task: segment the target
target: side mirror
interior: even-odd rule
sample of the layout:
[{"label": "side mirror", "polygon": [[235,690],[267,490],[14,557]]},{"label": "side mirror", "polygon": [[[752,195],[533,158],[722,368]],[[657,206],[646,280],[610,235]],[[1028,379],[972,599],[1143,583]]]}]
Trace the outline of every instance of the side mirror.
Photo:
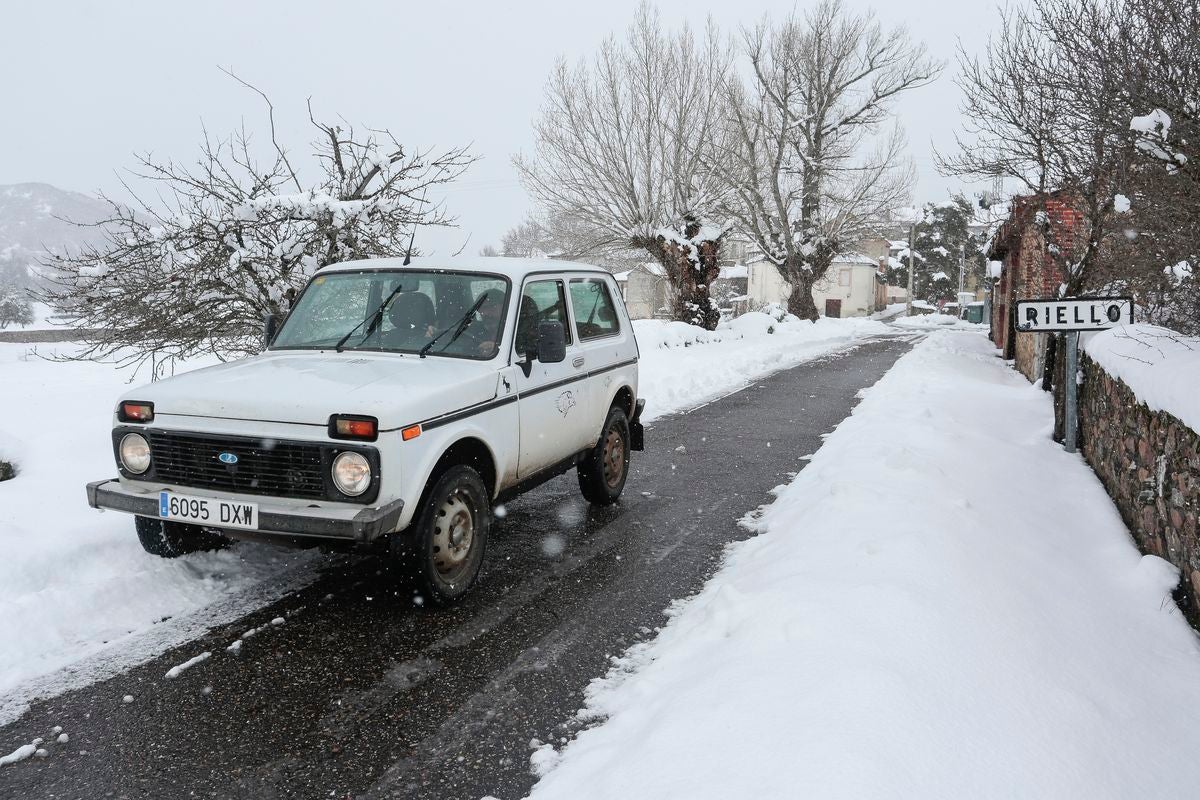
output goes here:
[{"label": "side mirror", "polygon": [[279,325],[279,315],[275,314],[267,314],[264,318],[264,340],[263,344],[264,348],[270,346],[277,332]]},{"label": "side mirror", "polygon": [[536,359],[543,363],[558,363],[564,361],[566,356],[566,341],[564,325],[558,321],[541,321],[538,326],[538,333],[536,351]]}]

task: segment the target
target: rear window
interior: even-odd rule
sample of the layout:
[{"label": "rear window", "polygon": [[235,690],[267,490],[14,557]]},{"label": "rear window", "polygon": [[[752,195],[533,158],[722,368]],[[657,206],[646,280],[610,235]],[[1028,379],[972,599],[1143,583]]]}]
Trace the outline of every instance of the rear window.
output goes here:
[{"label": "rear window", "polygon": [[605,281],[599,277],[586,279],[571,279],[570,284],[570,293],[579,337],[582,341],[612,335],[619,333],[619,322],[614,302]]}]

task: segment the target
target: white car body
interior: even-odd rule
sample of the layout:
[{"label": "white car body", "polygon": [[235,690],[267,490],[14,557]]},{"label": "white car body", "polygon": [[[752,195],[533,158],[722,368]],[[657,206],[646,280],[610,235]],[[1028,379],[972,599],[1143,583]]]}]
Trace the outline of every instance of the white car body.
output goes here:
[{"label": "white car body", "polygon": [[[190,435],[226,450],[225,442],[257,441],[265,448],[316,444],[332,455],[345,449],[378,454],[370,500],[344,501],[291,496],[287,493],[237,493],[190,480],[171,482],[129,474],[117,459],[121,477],[87,486],[91,505],[152,517],[163,492],[255,503],[259,511],[257,530],[224,531],[243,538],[277,538],[310,543],[367,545],[388,534],[404,530],[419,512],[421,497],[438,464],[449,454],[468,453],[483,475],[493,502],[507,498],[570,468],[596,444],[611,406],[619,403],[636,431],[634,447],[640,447],[637,343],[617,285],[609,272],[588,265],[544,259],[458,258],[413,260],[409,267],[389,258],[327,266],[313,278],[340,272],[384,271],[465,272],[501,276],[511,282],[497,354],[486,360],[355,350],[269,348],[258,356],[191,372],[134,389],[120,399],[153,404],[153,420],[146,423],[123,422],[114,414],[114,450],[123,431],[134,430],[149,436],[154,464],[156,436]],[[519,300],[526,282],[546,280],[599,279],[607,285],[618,315],[618,333],[584,341],[575,332],[560,363],[525,362],[514,346]],[[351,443],[332,437],[330,419],[337,414],[377,419],[377,440]],[[405,441],[401,431],[419,426],[419,435]],[[576,310],[570,310],[571,331],[577,329]]]}]

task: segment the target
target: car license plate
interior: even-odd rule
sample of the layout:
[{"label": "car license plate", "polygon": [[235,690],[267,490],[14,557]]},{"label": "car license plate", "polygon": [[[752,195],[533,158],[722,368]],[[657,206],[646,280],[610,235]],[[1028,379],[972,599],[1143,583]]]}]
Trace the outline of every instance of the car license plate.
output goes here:
[{"label": "car license plate", "polygon": [[256,529],[258,525],[258,505],[254,503],[237,502],[213,498],[183,495],[163,490],[160,494],[159,517],[165,519],[214,527],[250,529]]}]

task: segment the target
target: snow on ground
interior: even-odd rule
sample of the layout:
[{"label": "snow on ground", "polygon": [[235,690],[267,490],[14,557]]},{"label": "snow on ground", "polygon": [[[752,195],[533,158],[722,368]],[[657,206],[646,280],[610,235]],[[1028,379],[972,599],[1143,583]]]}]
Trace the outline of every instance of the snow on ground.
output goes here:
[{"label": "snow on ground", "polygon": [[968,322],[952,315],[937,313],[931,313],[906,317],[902,316],[892,321],[892,324],[898,327],[907,329],[928,331],[942,329],[956,329],[963,330],[984,331],[988,330],[988,325]]},{"label": "snow on ground", "polygon": [[948,798],[1173,798],[1194,796],[1200,781],[1200,645],[1170,598],[1177,573],[1165,560],[1139,554],[1105,492],[1083,461],[1051,442],[1051,399],[1005,366],[983,335],[948,331],[931,335],[873,387],[794,481],[752,523],[762,534],[730,548],[723,567],[696,597],[677,605],[656,640],[636,646],[588,690],[584,719],[607,719],[582,733],[555,758],[540,747],[534,758],[542,777],[531,798]]},{"label": "snow on ground", "polygon": [[834,319],[822,318],[815,323],[789,316],[783,321],[762,312],[751,312],[724,323],[715,333],[681,322],[640,320],[633,323],[640,350],[639,395],[647,400],[645,420],[693,407],[734,391],[771,372],[857,345],[865,338],[897,332],[882,323],[861,318]]},{"label": "snow on ground", "polygon": [[1171,414],[1195,430],[1200,431],[1200,394],[1197,390],[1197,378],[1200,374],[1200,337],[1187,337],[1165,328],[1147,324],[1135,324],[1081,336],[1081,346],[1103,369],[1129,386],[1137,397],[1151,409]]},{"label": "snow on ground", "polygon": [[[112,674],[191,638],[209,627],[230,621],[310,581],[322,555],[243,543],[227,551],[195,554],[168,561],[142,551],[128,514],[95,511],[86,505],[85,483],[116,475],[109,432],[116,399],[136,378],[105,364],[51,362],[31,355],[29,345],[0,343],[0,457],[16,463],[18,479],[0,482],[0,618],[0,724],[18,714],[31,697],[55,693]],[[760,313],[716,334],[680,323],[651,322],[635,324],[642,350],[642,394],[649,398],[647,418],[701,403],[735,389],[768,372],[848,346],[861,337],[890,330],[866,321],[777,322]],[[43,355],[69,351],[77,345],[40,346]]]},{"label": "snow on ground", "polygon": [[901,302],[887,305],[883,310],[875,312],[870,316],[870,319],[879,320],[890,320],[897,317],[905,312],[906,308],[906,303]]},{"label": "snow on ground", "polygon": [[55,311],[45,304],[38,302],[32,302],[31,307],[35,321],[27,325],[11,324],[2,330],[7,331],[25,331],[54,329],[61,328],[60,321],[56,316],[52,321]]},{"label": "snow on ground", "polygon": [[[129,375],[110,366],[86,363],[53,363],[29,355],[29,345],[0,344],[0,456],[15,461],[18,478],[0,483],[0,661],[0,724],[18,714],[31,696],[51,693],[103,677],[191,638],[207,627],[233,619],[309,580],[317,555],[268,546],[242,544],[228,551],[195,554],[167,561],[144,553],[127,514],[95,511],[86,505],[85,483],[116,475],[109,430],[117,397],[128,388]],[[42,354],[71,350],[74,345],[39,347]],[[90,656],[99,661],[80,666]]]}]

